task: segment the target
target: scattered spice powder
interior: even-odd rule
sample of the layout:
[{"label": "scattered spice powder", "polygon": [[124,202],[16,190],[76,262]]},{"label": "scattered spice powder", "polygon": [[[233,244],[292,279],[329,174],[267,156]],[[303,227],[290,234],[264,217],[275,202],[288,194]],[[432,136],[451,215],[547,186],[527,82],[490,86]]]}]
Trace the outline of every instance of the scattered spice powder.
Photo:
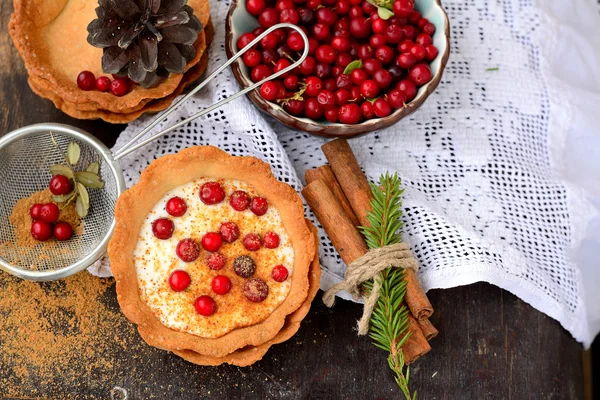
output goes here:
[{"label": "scattered spice powder", "polygon": [[[73,398],[88,398],[84,393],[92,390],[105,394],[100,398],[110,398],[108,391],[116,382],[105,382],[114,379],[115,357],[122,352],[143,345],[135,331],[135,327],[126,320],[119,310],[115,300],[113,279],[101,279],[84,272],[60,281],[39,283],[21,280],[0,271],[0,397]],[[69,394],[65,393],[63,388],[69,388]]]}]

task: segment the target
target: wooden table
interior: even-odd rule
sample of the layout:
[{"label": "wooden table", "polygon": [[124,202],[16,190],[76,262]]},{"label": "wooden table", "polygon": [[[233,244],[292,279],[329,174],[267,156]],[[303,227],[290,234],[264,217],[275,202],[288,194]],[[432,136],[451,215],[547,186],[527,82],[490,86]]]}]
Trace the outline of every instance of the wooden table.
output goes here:
[{"label": "wooden table", "polygon": [[[369,339],[355,336],[355,323],[361,312],[361,306],[340,300],[333,309],[326,309],[320,300],[320,292],[298,334],[287,342],[272,348],[263,360],[248,368],[225,366],[211,368],[192,365],[169,353],[149,347],[140,338],[131,324],[122,317],[115,327],[116,342],[112,336],[97,335],[93,342],[102,344],[108,350],[93,356],[104,360],[89,359],[83,352],[80,362],[63,368],[68,372],[77,374],[82,364],[103,361],[114,367],[101,374],[82,375],[78,385],[64,379],[65,372],[41,372],[28,360],[5,359],[0,365],[0,398],[6,395],[21,398],[110,398],[110,390],[117,386],[127,389],[130,399],[266,398],[315,399],[381,399],[401,398],[387,366],[385,353],[372,346]],[[583,397],[582,348],[559,324],[509,293],[489,284],[481,283],[447,290],[433,290],[428,294],[436,310],[432,320],[441,335],[432,342],[433,351],[411,367],[411,388],[418,391],[419,399],[578,399]],[[7,23],[12,6],[8,0],[0,3],[0,53],[2,61],[0,83],[1,135],[19,127],[40,122],[60,122],[80,127],[92,133],[111,147],[124,125],[113,126],[97,121],[79,121],[68,117],[54,108],[50,101],[39,98],[28,88],[25,69],[7,34]],[[118,310],[113,283],[98,301],[113,311]],[[0,300],[19,280],[0,272]],[[0,313],[0,330],[4,317],[19,306],[20,298],[13,298]],[[25,380],[14,368],[17,361],[32,371]],[[38,284],[48,296],[60,286],[55,283]],[[6,344],[0,341],[0,354],[7,351]],[[22,340],[40,340],[23,334]],[[61,329],[59,320],[56,329]]]}]

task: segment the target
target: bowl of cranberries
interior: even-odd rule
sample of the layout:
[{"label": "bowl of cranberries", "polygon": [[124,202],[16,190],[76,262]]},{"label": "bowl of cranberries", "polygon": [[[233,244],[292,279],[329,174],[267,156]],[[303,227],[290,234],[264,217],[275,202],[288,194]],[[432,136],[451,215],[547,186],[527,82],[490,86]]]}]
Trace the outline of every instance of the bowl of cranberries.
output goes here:
[{"label": "bowl of cranberries", "polygon": [[[248,95],[255,105],[287,126],[321,136],[349,137],[388,127],[416,110],[435,89],[439,83],[449,55],[449,25],[447,16],[438,0],[233,0],[226,21],[226,51],[229,58],[245,47],[266,29],[278,23],[286,22],[300,26],[309,38],[309,54],[299,67],[287,74],[266,83]],[[231,65],[233,73],[240,86],[245,87],[287,67],[300,58],[305,45],[300,34],[292,30],[279,29],[264,37],[254,48],[247,50],[241,59]]]}]

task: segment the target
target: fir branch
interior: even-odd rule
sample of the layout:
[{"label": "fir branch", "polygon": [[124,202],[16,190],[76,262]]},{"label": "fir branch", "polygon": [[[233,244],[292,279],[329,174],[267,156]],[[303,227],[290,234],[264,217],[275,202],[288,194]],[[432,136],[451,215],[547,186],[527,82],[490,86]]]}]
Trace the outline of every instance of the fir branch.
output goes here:
[{"label": "fir branch", "polygon": [[[409,367],[405,365],[404,357],[401,347],[408,338],[408,309],[403,303],[406,291],[405,270],[391,267],[381,272],[375,279],[380,288],[380,295],[371,317],[369,334],[375,346],[389,353],[388,358],[389,367],[395,373],[395,380],[407,400],[416,399],[416,392],[411,395],[408,385],[410,374]],[[371,203],[372,209],[367,216],[370,226],[360,228],[370,249],[401,242],[401,235],[400,230],[403,226],[401,196],[404,190],[400,188],[401,181],[397,174],[391,175],[387,174],[380,176],[380,186],[371,184],[373,196]],[[371,291],[374,285],[373,280],[363,284],[367,293]]]}]

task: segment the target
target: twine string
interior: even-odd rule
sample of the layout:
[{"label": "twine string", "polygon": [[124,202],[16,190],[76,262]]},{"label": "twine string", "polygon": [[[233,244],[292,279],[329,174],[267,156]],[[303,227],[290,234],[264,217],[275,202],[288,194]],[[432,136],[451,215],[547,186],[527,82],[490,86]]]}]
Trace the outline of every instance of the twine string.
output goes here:
[{"label": "twine string", "polygon": [[339,292],[344,290],[351,294],[356,301],[362,296],[364,300],[364,305],[362,317],[358,322],[358,335],[367,335],[370,321],[373,310],[377,302],[381,288],[381,283],[378,279],[374,279],[372,290],[368,296],[363,296],[361,289],[361,285],[365,282],[374,278],[382,271],[390,267],[407,269],[408,268],[412,269],[416,272],[418,268],[418,264],[407,244],[403,243],[399,243],[378,248],[372,249],[348,265],[344,280],[327,290],[323,296],[323,301],[327,307],[333,307],[335,300],[335,295]]}]

